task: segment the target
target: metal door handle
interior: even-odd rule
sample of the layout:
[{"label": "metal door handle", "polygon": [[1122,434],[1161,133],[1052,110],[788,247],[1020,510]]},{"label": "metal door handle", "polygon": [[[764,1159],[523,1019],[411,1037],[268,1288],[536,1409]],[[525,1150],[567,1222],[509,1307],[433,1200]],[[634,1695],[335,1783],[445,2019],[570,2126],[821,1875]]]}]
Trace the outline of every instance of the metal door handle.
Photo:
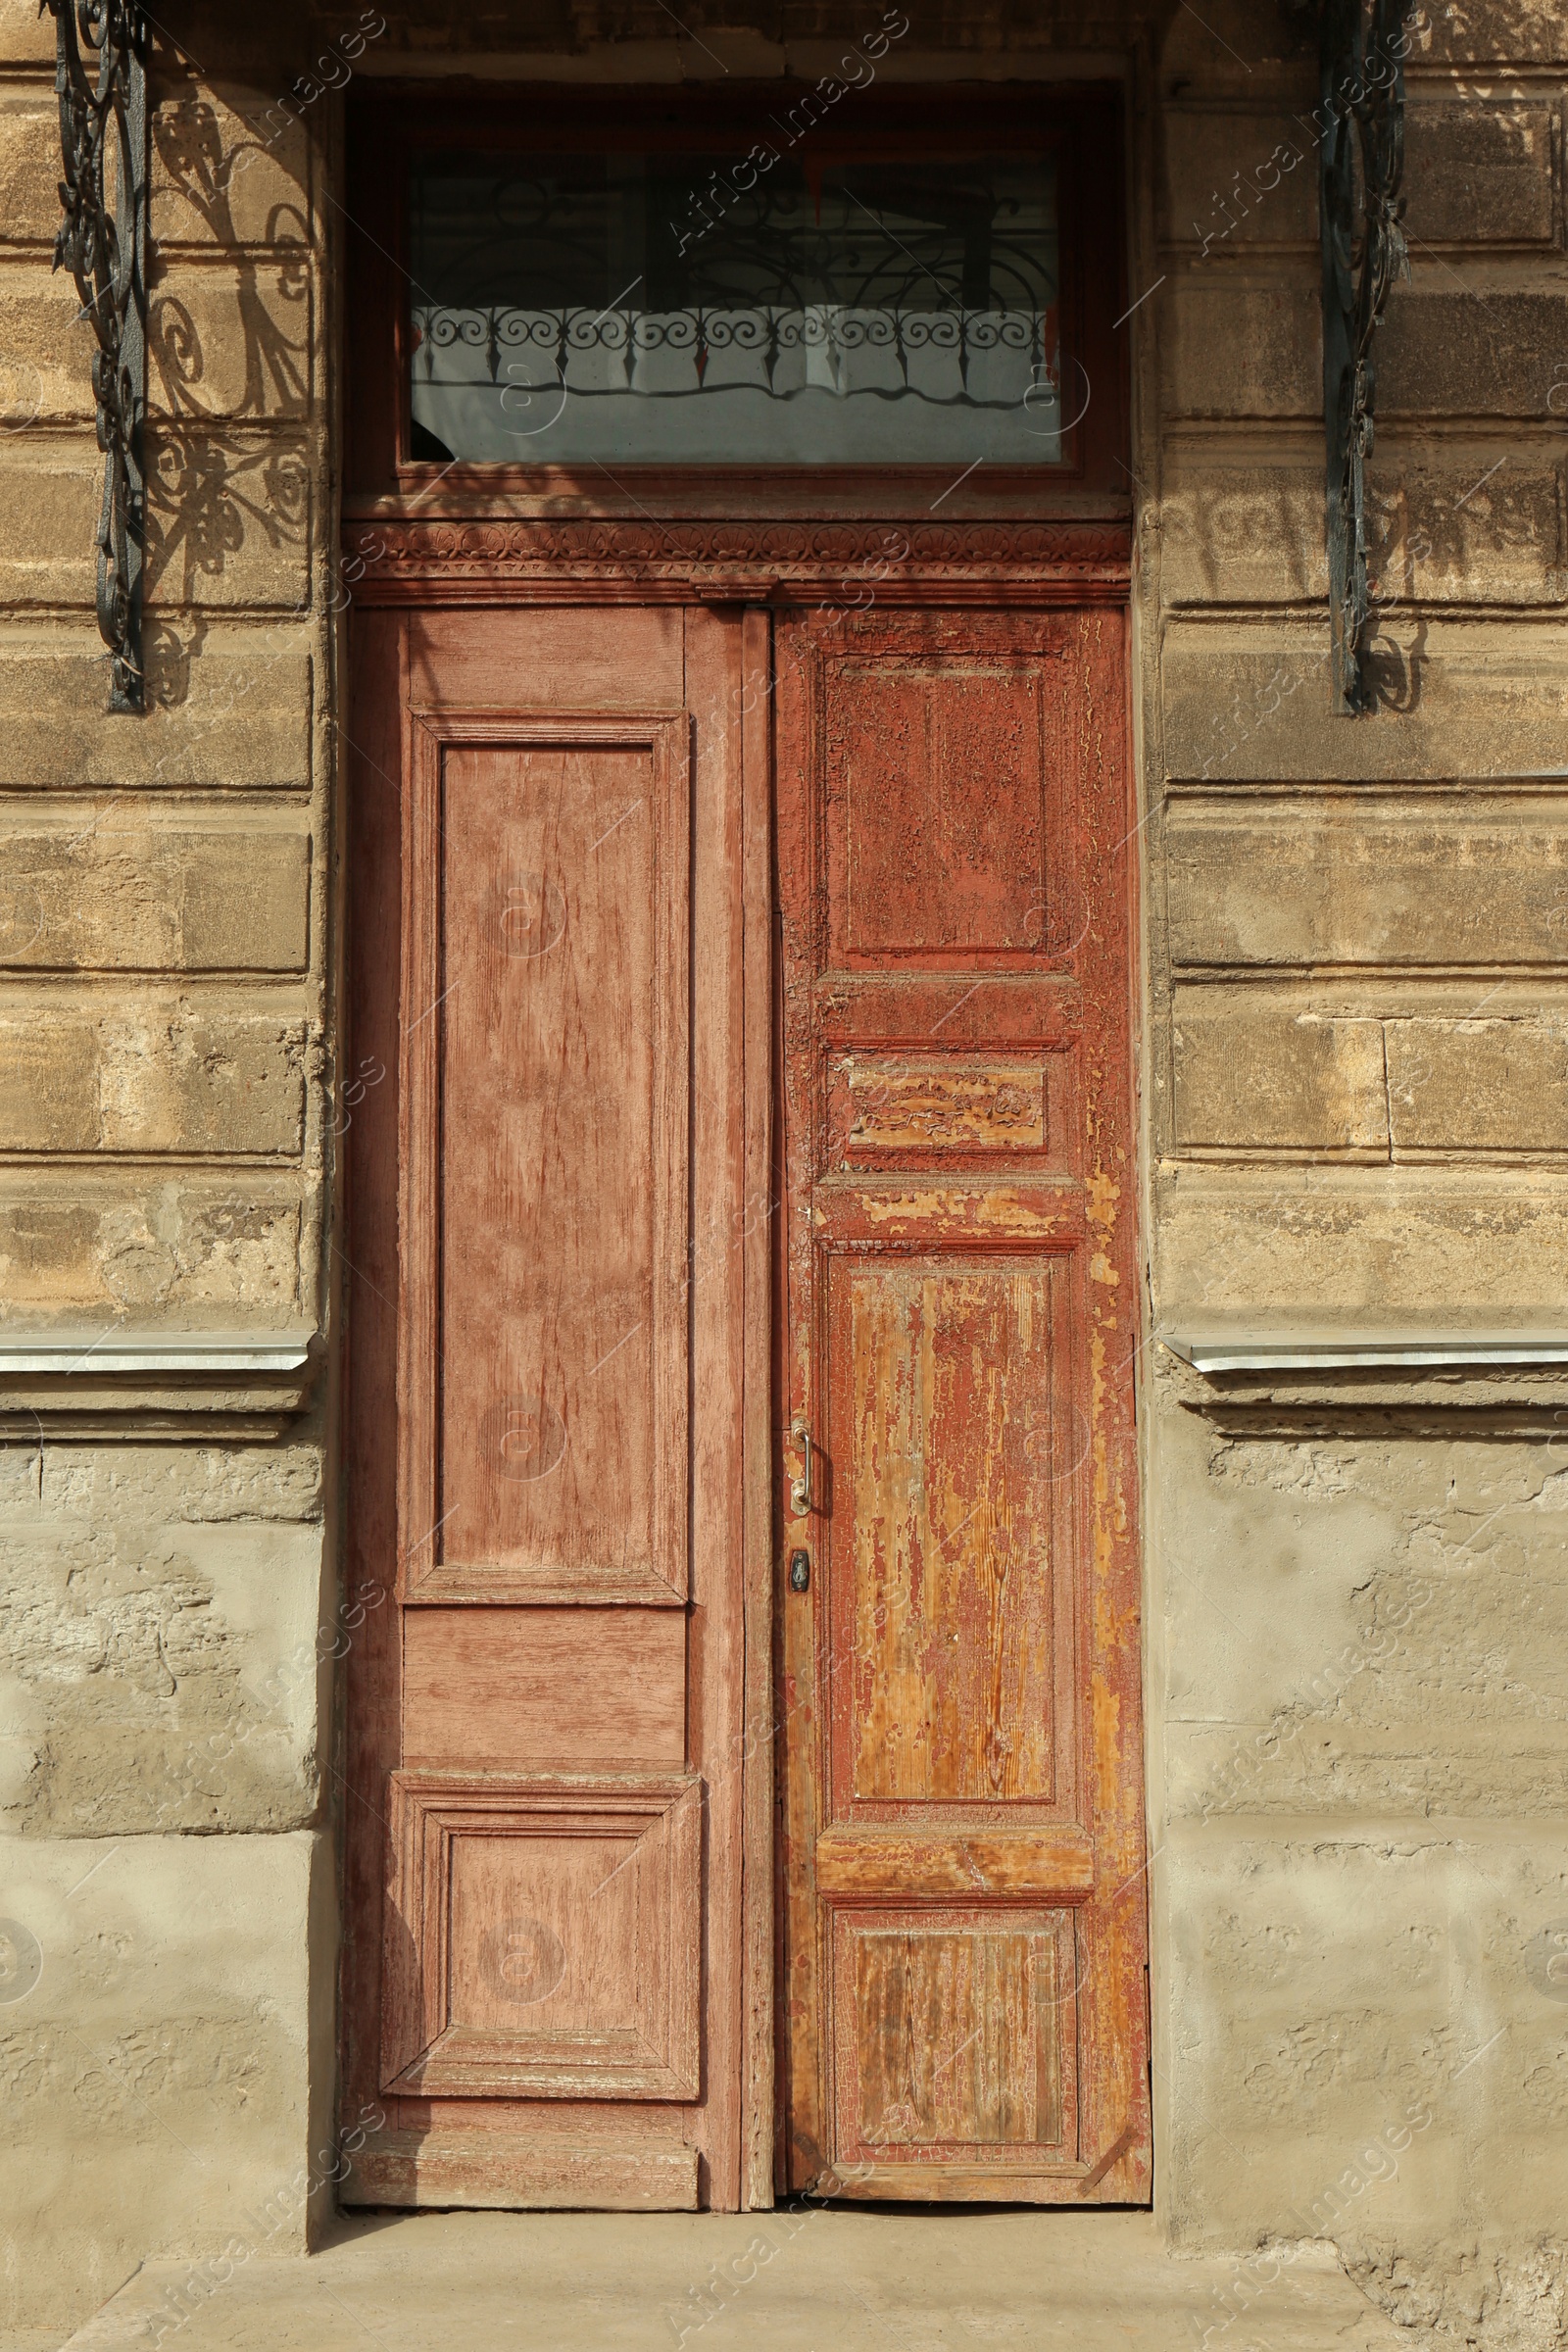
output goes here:
[{"label": "metal door handle", "polygon": [[812,1486],[812,1443],[809,1429],[804,1419],[798,1419],[792,1426],[792,1436],[803,1447],[803,1470],[791,1485],[791,1508],[796,1515],[808,1515],[813,1508]]}]

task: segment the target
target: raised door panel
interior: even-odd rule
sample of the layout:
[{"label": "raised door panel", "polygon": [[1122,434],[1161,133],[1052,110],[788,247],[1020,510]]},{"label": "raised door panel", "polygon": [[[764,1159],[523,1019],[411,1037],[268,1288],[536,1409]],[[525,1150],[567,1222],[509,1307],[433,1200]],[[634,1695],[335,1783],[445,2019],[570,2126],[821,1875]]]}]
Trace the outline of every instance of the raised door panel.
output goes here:
[{"label": "raised door panel", "polygon": [[779,855],[783,927],[788,1432],[794,1447],[784,1544],[810,1568],[782,1598],[786,2180],[869,2196],[1075,2201],[1141,2197],[1149,2182],[1135,1495],[1131,1410],[1136,1265],[1130,1217],[1130,929],[1120,622],[1113,615],[911,610],[789,620],[779,656]]},{"label": "raised door panel", "polygon": [[1046,857],[1051,704],[1038,658],[984,658],[930,641],[920,650],[899,648],[871,660],[850,656],[819,670],[825,742],[823,811],[827,854],[826,890],[831,955],[847,968],[906,959],[930,967],[959,956],[993,965],[1038,955],[1045,936],[1050,883]]},{"label": "raised door panel", "polygon": [[688,728],[682,717],[537,716],[430,710],[416,714],[406,960],[420,999],[405,1039],[411,1127],[405,1212],[410,1286],[404,1424],[408,1470],[408,1587],[431,1597],[479,1592],[681,1599],[686,1595],[686,1193],[690,809]]},{"label": "raised door panel", "polygon": [[387,1914],[386,2004],[383,2015],[383,2091],[493,2100],[505,2095],[692,2100],[700,2090],[701,1786],[694,1776],[616,1783],[404,1770],[392,1778],[390,1827],[397,1876]]}]

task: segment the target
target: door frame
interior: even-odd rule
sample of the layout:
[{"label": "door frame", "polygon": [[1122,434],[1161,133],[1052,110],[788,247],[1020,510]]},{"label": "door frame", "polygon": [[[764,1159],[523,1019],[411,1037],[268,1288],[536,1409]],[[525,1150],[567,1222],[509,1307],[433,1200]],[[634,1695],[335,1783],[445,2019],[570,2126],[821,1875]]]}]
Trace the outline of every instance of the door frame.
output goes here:
[{"label": "door frame", "polygon": [[[387,321],[401,321],[401,171],[413,142],[509,143],[548,122],[551,142],[637,142],[656,105],[671,144],[749,108],[764,113],[801,92],[772,81],[676,89],[514,85],[454,97],[448,84],[357,85],[349,96],[344,247],[346,422],[340,603],[366,612],[557,606],[670,605],[740,608],[745,651],[742,723],[748,906],[771,908],[774,881],[770,611],[808,604],[851,613],[870,605],[1084,607],[1130,615],[1133,541],[1127,340],[1113,331],[1127,280],[1122,158],[1127,96],[1120,83],[889,85],[855,93],[857,122],[884,137],[972,134],[1056,142],[1063,161],[1064,346],[1083,362],[1095,388],[1087,421],[1058,466],[985,472],[953,486],[945,468],[624,468],[618,480],[587,470],[417,464],[405,455],[403,327],[387,366]],[[742,1776],[744,2068],[739,2203],[750,2210],[773,2204],[780,2037],[776,2029],[775,1638],[781,1566],[774,1504],[775,1265],[770,1213],[748,1232],[746,1358],[762,1376],[748,1387],[743,1551],[744,1674],[735,1764]],[[768,919],[748,946],[744,1018],[748,1200],[771,1200],[776,1067],[775,942]],[[367,945],[399,919],[368,887],[349,792],[344,1073],[357,1069],[356,988]],[[368,1617],[346,1657],[349,1739],[344,1804],[357,1809],[354,1730],[387,1637],[388,1609]],[[388,1397],[359,1381],[351,1329],[343,1425],[349,1474]],[[367,2077],[355,2054],[355,1961],[345,1955],[342,2119],[352,2132]],[[395,775],[400,715],[350,753]],[[376,1088],[355,1113],[362,1148],[385,1121]],[[346,1584],[367,1573],[348,1509]],[[1128,1036],[1137,1050],[1136,973],[1128,968]],[[1136,847],[1127,916],[1136,936]]]}]

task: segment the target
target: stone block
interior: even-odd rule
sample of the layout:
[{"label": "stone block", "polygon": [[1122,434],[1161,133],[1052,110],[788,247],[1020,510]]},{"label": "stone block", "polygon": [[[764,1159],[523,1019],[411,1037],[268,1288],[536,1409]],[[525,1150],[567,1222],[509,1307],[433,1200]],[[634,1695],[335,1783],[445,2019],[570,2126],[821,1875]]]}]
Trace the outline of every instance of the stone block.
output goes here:
[{"label": "stone block", "polygon": [[[369,34],[367,47],[387,48],[392,44],[383,36],[388,20],[381,11],[362,9],[356,0],[324,20],[310,0],[277,0],[265,12],[238,13],[224,0],[192,0],[180,23],[181,41],[204,60],[221,90],[248,104],[246,92],[265,93],[266,106],[290,88],[323,47],[330,45],[341,55],[350,44],[345,37],[363,26]],[[469,47],[484,39],[483,21],[465,13],[459,37]],[[516,42],[521,21],[505,19],[506,32]],[[368,31],[379,22],[383,33]]]},{"label": "stone block", "polygon": [[312,842],[298,823],[274,827],[219,820],[203,826],[156,824],[128,802],[112,802],[95,812],[0,833],[0,967],[42,969],[294,972],[308,961]]},{"label": "stone block", "polygon": [[1369,589],[1374,603],[1534,605],[1561,602],[1568,590],[1561,534],[1560,484],[1555,470],[1512,450],[1488,447],[1438,463],[1398,444],[1393,431],[1379,435],[1368,497]]},{"label": "stone block", "polygon": [[103,460],[85,428],[78,437],[33,438],[19,432],[4,447],[7,494],[0,511],[0,597],[8,607],[75,607],[90,612],[95,609],[96,581],[95,538],[102,504]]},{"label": "stone block", "polygon": [[266,430],[196,423],[167,417],[153,421],[148,433],[150,479],[146,597],[150,613],[162,609],[269,608],[303,613],[310,600],[314,489],[313,455],[303,435],[288,428]]},{"label": "stone block", "polygon": [[314,1980],[330,1983],[333,1960],[331,1860],[324,1838],[301,1832],[271,1837],[9,1839],[0,1844],[0,1913],[21,1928],[42,1959],[33,1988],[0,2012],[0,2092],[9,2119],[0,2174],[8,2235],[23,2260],[8,2280],[11,2324],[52,2323],[61,2332],[87,2317],[152,2249],[218,2254],[242,2230],[266,2254],[303,2253],[316,2150],[325,2136],[317,2082],[331,2079],[330,2047]]},{"label": "stone block", "polygon": [[1258,87],[1284,85],[1299,93],[1303,107],[1315,100],[1317,46],[1314,25],[1282,0],[1217,0],[1200,12],[1181,9],[1167,20],[1160,63],[1161,85],[1177,98],[1231,92],[1255,105]]},{"label": "stone block", "polygon": [[277,86],[206,82],[163,88],[151,117],[151,230],[158,243],[221,248],[310,244],[310,140],[304,117],[283,102]]},{"label": "stone block", "polygon": [[[1177,247],[1191,247],[1216,262],[1257,245],[1317,245],[1320,139],[1311,107],[1250,113],[1176,105],[1166,109],[1162,233]],[[1405,220],[1419,260],[1423,243],[1549,247],[1553,239],[1555,124],[1551,106],[1542,101],[1431,101],[1418,94],[1406,104]]]},{"label": "stone block", "polygon": [[1568,1183],[1545,1169],[1446,1169],[1406,1165],[1384,1170],[1365,1165],[1288,1168],[1163,1167],[1156,1175],[1153,1243],[1158,1311],[1168,1318],[1228,1309],[1327,1308],[1360,1312],[1371,1322],[1389,1322],[1407,1307],[1450,1315],[1496,1310],[1568,1320]]},{"label": "stone block", "polygon": [[1177,1149],[1387,1152],[1388,1122],[1381,1028],[1376,1021],[1329,1017],[1306,1008],[1239,992],[1190,988],[1178,991],[1171,1033]]},{"label": "stone block", "polygon": [[0,629],[0,786],[104,787],[130,792],[141,786],[285,786],[303,790],[309,786],[313,627],[211,624],[155,624],[148,650],[149,711],[139,717],[108,712],[109,657],[93,624],[11,625]]},{"label": "stone block", "polygon": [[1168,457],[1158,511],[1160,525],[1160,596],[1167,606],[1288,602],[1326,595],[1325,499],[1321,465],[1241,466],[1186,462],[1174,450]]},{"label": "stone block", "polygon": [[1316,246],[1318,235],[1317,149],[1311,126],[1284,109],[1266,114],[1197,111],[1178,105],[1166,108],[1163,119],[1165,160],[1162,233],[1174,246],[1195,248],[1214,262],[1258,244]]},{"label": "stone block", "polygon": [[89,323],[80,315],[74,284],[67,273],[52,274],[46,260],[0,261],[0,428],[15,434],[35,423],[50,425],[92,420],[94,413],[90,369],[97,342]]},{"label": "stone block", "polygon": [[32,245],[52,249],[60,219],[59,111],[51,90],[24,86],[8,89],[0,106],[0,246]]},{"label": "stone block", "polygon": [[1282,419],[1322,416],[1321,300],[1315,273],[1281,257],[1247,273],[1195,264],[1171,276],[1157,298],[1162,409],[1167,416]]},{"label": "stone block", "polygon": [[0,0],[0,60],[9,65],[46,65],[53,71],[56,55],[55,29],[51,18],[41,17],[32,0]]},{"label": "stone block", "polygon": [[1568,665],[1561,627],[1522,620],[1494,623],[1387,615],[1374,646],[1373,671],[1385,724],[1334,713],[1331,701],[1326,621],[1308,626],[1172,623],[1163,638],[1164,759],[1171,777],[1250,780],[1496,780],[1560,772],[1568,714]]},{"label": "stone block", "polygon": [[305,1028],[299,1018],[246,1015],[194,1001],[147,994],[84,1015],[65,1015],[51,1004],[0,999],[0,1150],[13,1152],[237,1153],[297,1156],[303,1143]]},{"label": "stone block", "polygon": [[1422,0],[1423,27],[1411,52],[1411,63],[1444,66],[1500,65],[1504,70],[1519,66],[1568,64],[1568,24],[1556,0]]},{"label": "stone block", "polygon": [[1407,106],[1405,127],[1406,227],[1412,242],[1550,246],[1554,237],[1555,122],[1551,106],[1536,101],[1432,104],[1417,100]]},{"label": "stone block", "polygon": [[1170,955],[1179,966],[1442,965],[1550,964],[1568,959],[1568,807],[1554,800],[1479,800],[1362,791],[1267,798],[1223,794],[1174,801],[1169,809],[1164,837]]},{"label": "stone block", "polygon": [[1396,1151],[1480,1150],[1532,1152],[1568,1151],[1568,1018],[1408,1019],[1387,1023],[1390,1114]]},{"label": "stone block", "polygon": [[188,1314],[194,1328],[227,1328],[236,1323],[286,1330],[314,1321],[317,1294],[317,1208],[306,1226],[306,1194],[300,1178],[254,1168],[239,1178],[128,1169],[54,1171],[44,1183],[37,1173],[14,1167],[0,1172],[0,1281],[14,1320],[28,1325],[166,1313],[172,1323]]},{"label": "stone block", "polygon": [[[1368,488],[1369,571],[1372,603],[1537,605],[1562,600],[1568,588],[1560,535],[1558,481],[1553,469],[1488,447],[1438,463],[1399,444],[1392,431],[1380,432]],[[1306,465],[1198,466],[1171,453],[1159,504],[1161,538],[1160,594],[1166,605],[1283,603],[1326,597],[1327,573],[1321,455]]]},{"label": "stone block", "polygon": [[[122,1444],[52,1439],[40,1455],[36,1446],[13,1447],[0,1456],[31,1471],[26,1497],[47,1516],[144,1526],[172,1522],[315,1522],[322,1513],[322,1455],[315,1442],[280,1440],[258,1445],[241,1441]],[[24,1505],[19,1482],[18,1508]]]},{"label": "stone block", "polygon": [[0,1530],[4,1663],[0,1670],[0,1814],[10,1829],[32,1836],[91,1838],[170,1832],[239,1834],[308,1827],[320,1802],[322,1713],[329,1658],[350,1640],[323,1601],[321,1526],[166,1525],[63,1516],[40,1502]]},{"label": "stone block", "polygon": [[158,274],[150,288],[148,320],[149,407],[152,414],[232,420],[270,418],[303,419],[311,410],[314,375],[313,283],[309,256],[304,248],[238,266],[216,260],[208,266],[169,268]]},{"label": "stone block", "polygon": [[1438,284],[1436,265],[1415,283],[1394,288],[1379,334],[1376,361],[1378,416],[1548,417],[1558,357],[1568,346],[1568,292],[1495,287],[1486,294]]}]

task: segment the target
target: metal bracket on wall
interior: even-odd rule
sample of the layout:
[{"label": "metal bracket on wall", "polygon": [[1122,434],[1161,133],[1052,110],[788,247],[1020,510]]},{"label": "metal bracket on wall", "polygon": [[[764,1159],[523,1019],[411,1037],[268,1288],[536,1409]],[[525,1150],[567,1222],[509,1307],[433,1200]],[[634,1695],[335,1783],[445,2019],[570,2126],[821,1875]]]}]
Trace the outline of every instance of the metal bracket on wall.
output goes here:
[{"label": "metal bracket on wall", "polygon": [[132,0],[39,0],[55,17],[63,172],[61,187],[64,216],[56,241],[55,267],[69,267],[99,345],[92,366],[98,443],[105,456],[104,492],[98,531],[97,612],[100,631],[111,652],[111,710],[137,712],[145,708],[142,649],[142,582],[146,507],[142,448],[147,387],[146,272],[148,245],[147,13]]},{"label": "metal bracket on wall", "polygon": [[1366,662],[1370,639],[1365,507],[1365,465],[1373,444],[1374,377],[1372,343],[1394,275],[1408,273],[1402,196],[1404,88],[1402,60],[1409,43],[1409,0],[1321,0],[1321,220],[1325,425],[1327,444],[1326,518],[1334,702],[1339,712],[1363,712],[1374,707]]}]

